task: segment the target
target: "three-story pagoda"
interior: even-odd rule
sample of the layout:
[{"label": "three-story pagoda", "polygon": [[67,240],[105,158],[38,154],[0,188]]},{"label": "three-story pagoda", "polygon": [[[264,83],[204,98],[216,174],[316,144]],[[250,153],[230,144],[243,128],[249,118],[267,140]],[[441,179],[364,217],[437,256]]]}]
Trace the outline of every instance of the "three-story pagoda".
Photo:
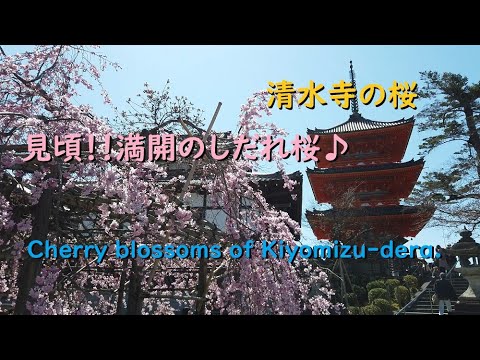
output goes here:
[{"label": "three-story pagoda", "polygon": [[[328,203],[332,205],[332,209],[321,211],[307,211],[306,216],[317,238],[359,244],[365,243],[369,246],[379,246],[392,239],[396,244],[406,242],[405,237],[415,237],[433,215],[434,208],[400,205],[401,201],[410,195],[424,166],[424,159],[402,162],[414,124],[414,117],[391,122],[375,121],[364,118],[358,111],[358,101],[355,97],[352,102],[352,114],[346,122],[328,129],[308,129],[308,134],[320,136],[316,145],[321,149],[316,155],[319,160],[314,169],[307,169],[307,174],[317,203]],[[333,137],[336,133],[349,144],[348,152],[332,162],[327,161],[320,153],[328,153],[333,151],[334,142]],[[391,266],[380,266],[369,263],[366,271],[384,273],[392,271]],[[354,83],[353,70],[351,65],[352,84]]]}]

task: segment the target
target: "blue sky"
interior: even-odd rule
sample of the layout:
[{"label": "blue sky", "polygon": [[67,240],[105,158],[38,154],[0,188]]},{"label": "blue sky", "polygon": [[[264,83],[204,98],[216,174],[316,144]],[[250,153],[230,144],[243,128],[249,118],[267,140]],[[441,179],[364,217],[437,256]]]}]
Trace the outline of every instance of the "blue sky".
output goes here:
[{"label": "blue sky", "polygon": [[[214,129],[218,131],[232,130],[236,128],[240,107],[253,92],[268,89],[267,81],[278,82],[284,80],[292,81],[297,88],[307,86],[310,80],[324,84],[325,88],[320,95],[329,103],[311,110],[305,107],[295,108],[290,111],[273,108],[273,114],[268,120],[276,123],[292,134],[306,134],[306,128],[328,128],[346,121],[351,113],[341,108],[329,99],[328,91],[332,84],[349,78],[349,60],[354,62],[358,89],[370,83],[378,83],[388,90],[394,80],[399,82],[416,81],[421,85],[419,72],[426,70],[446,71],[464,74],[472,81],[479,81],[477,60],[480,55],[480,46],[279,46],[173,46],[104,46],[99,50],[123,68],[117,72],[107,70],[102,80],[115,105],[122,109],[127,99],[142,91],[143,83],[148,82],[152,88],[161,90],[169,78],[172,94],[186,96],[195,106],[205,110],[205,118],[210,119],[219,100],[223,105]],[[418,114],[423,102],[416,100],[417,110],[395,110],[388,101],[380,107],[360,104],[360,113],[366,118],[379,121],[392,121]],[[458,240],[459,235],[448,230],[426,227],[411,243],[420,244],[444,245]],[[307,167],[313,167],[313,162],[299,163],[287,161],[288,171],[300,170],[304,173],[303,202],[304,211],[313,207],[315,202],[305,171]],[[427,158],[424,172],[446,165],[449,157],[444,154],[452,154],[456,145],[451,143],[431,153]],[[428,133],[419,133],[415,126],[404,160],[418,159],[420,141]],[[90,103],[99,115],[112,116],[111,109],[103,105],[101,97],[88,95],[79,100],[83,103]],[[316,238],[304,222],[302,226],[304,240],[309,242]],[[8,52],[20,51],[19,47],[6,46]]]}]

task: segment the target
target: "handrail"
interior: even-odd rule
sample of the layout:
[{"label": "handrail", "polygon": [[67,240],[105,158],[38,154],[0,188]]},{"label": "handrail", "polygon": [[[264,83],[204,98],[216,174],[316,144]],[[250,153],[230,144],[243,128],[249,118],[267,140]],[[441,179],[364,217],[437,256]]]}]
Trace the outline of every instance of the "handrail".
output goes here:
[{"label": "handrail", "polygon": [[399,315],[402,313],[406,312],[407,309],[424,293],[428,290],[430,285],[434,279],[433,277],[432,280],[429,281],[427,286],[425,287],[423,291],[422,291],[416,296],[408,302],[405,306],[395,313],[395,315]]},{"label": "handrail", "polygon": [[452,272],[456,267],[456,266],[459,262],[459,260],[456,260],[456,261],[453,265],[449,270],[446,275],[447,280],[449,278],[451,278],[451,274]]},{"label": "handrail", "polygon": [[[429,293],[429,295],[431,295],[433,291],[430,288],[431,283],[437,279],[433,278],[432,279],[424,289],[408,303],[402,308],[397,312],[396,311],[395,315],[399,315],[406,312],[406,311],[411,305],[417,301],[420,296],[422,296],[427,290]],[[450,268],[446,275],[446,279],[451,278],[451,273],[455,268],[458,263],[458,259],[454,265]],[[430,296],[429,296],[431,307],[432,315],[433,313],[433,307],[432,296]]]}]

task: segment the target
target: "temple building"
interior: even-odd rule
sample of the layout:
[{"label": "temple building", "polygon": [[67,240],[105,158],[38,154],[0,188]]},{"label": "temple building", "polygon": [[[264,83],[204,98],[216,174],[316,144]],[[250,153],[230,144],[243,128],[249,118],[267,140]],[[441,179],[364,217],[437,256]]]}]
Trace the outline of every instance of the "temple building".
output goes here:
[{"label": "temple building", "polygon": [[[319,160],[314,169],[307,169],[308,178],[317,202],[330,204],[332,209],[307,211],[306,216],[318,240],[337,240],[343,243],[372,246],[379,246],[391,240],[397,244],[409,241],[404,237],[415,237],[433,215],[434,209],[429,207],[407,206],[399,204],[408,197],[412,191],[424,165],[423,159],[402,162],[414,124],[414,117],[391,122],[375,121],[364,118],[358,111],[358,101],[355,97],[352,102],[352,113],[347,121],[337,126],[327,129],[308,129],[308,134],[320,136],[316,145],[321,149],[316,155]],[[398,268],[402,266],[401,261],[381,259],[377,254],[370,254],[366,260],[355,260],[347,262],[348,268],[353,272],[360,272],[375,276],[390,276],[398,273]],[[331,162],[326,160],[324,154],[333,151],[334,143],[333,134],[338,134],[349,145],[348,152]],[[355,86],[352,66],[351,68],[352,82]]]}]

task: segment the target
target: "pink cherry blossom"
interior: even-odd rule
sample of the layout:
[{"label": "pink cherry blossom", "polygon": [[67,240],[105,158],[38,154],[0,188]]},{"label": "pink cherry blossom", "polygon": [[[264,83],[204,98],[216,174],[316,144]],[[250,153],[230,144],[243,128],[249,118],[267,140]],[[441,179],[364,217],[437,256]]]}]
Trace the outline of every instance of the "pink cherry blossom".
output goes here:
[{"label": "pink cherry blossom", "polygon": [[[196,210],[188,209],[178,195],[185,182],[185,175],[171,176],[165,165],[154,162],[132,162],[115,160],[119,149],[113,149],[111,162],[100,158],[90,163],[66,163],[53,157],[49,163],[24,163],[25,152],[22,148],[29,134],[45,134],[47,139],[71,133],[103,139],[119,126],[114,119],[99,118],[90,106],[80,104],[82,91],[93,91],[110,104],[110,99],[101,82],[102,71],[109,67],[118,68],[94,48],[79,46],[39,46],[28,52],[9,55],[0,47],[0,173],[4,175],[0,180],[0,252],[10,254],[7,260],[0,260],[0,293],[15,305],[15,312],[35,314],[113,314],[128,307],[129,290],[135,267],[141,289],[152,296],[143,298],[140,313],[145,314],[174,314],[177,308],[196,309],[199,260],[190,258],[123,260],[116,258],[112,244],[118,239],[125,244],[134,239],[140,244],[209,244],[213,241],[205,231],[203,216]],[[205,294],[205,313],[251,314],[299,314],[305,312],[328,314],[339,310],[339,306],[332,303],[333,292],[324,271],[304,260],[291,263],[286,259],[262,259],[258,247],[253,250],[251,258],[230,259],[227,247],[252,239],[258,244],[263,239],[281,239],[292,245],[301,227],[286,214],[271,207],[255,185],[260,163],[252,160],[214,161],[204,158],[198,160],[195,185],[186,190],[190,197],[199,187],[226,218],[225,229],[218,232],[214,241],[222,246],[224,256],[220,259],[209,259]],[[91,259],[47,259],[40,262],[31,286],[21,281],[24,267],[29,266],[25,246],[39,232],[33,224],[47,212],[38,213],[37,208],[49,210],[47,238],[53,244],[110,244],[107,258],[97,266]],[[248,136],[287,136],[286,132],[271,122],[259,121],[272,114],[267,106],[268,94],[260,92],[253,95],[240,109],[238,129]],[[284,180],[284,186],[291,191],[296,183],[289,178],[279,156],[273,159]],[[153,100],[157,93],[146,85],[145,96]],[[240,206],[246,198],[251,204],[250,210]],[[26,294],[27,302],[21,305],[19,294]],[[97,144],[96,153],[102,153],[102,144]]]}]

